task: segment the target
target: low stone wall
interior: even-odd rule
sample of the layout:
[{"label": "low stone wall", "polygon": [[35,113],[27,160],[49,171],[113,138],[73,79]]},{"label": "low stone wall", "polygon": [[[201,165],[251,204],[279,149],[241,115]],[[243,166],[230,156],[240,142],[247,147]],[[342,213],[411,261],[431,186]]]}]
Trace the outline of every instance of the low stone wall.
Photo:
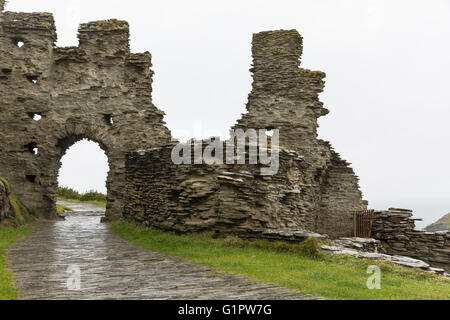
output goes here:
[{"label": "low stone wall", "polygon": [[377,239],[381,240],[386,245],[385,250],[390,254],[407,256],[422,260],[435,267],[442,268],[450,273],[450,232],[428,232],[415,230],[415,221],[412,217],[413,214],[411,210],[401,209],[392,209],[385,211],[381,211],[375,212],[375,217],[372,234]]},{"label": "low stone wall", "polygon": [[181,232],[212,231],[223,234],[233,234],[247,238],[266,238],[271,239],[300,240],[313,234],[302,230],[310,230],[306,223],[306,214],[313,209],[314,203],[308,192],[309,186],[302,179],[302,158],[292,151],[280,151],[280,168],[277,174],[270,176],[261,176],[261,165],[238,164],[230,165],[189,165],[185,164],[177,165],[171,161],[172,145],[143,152],[129,154],[126,163],[126,203],[123,218],[166,230]]}]

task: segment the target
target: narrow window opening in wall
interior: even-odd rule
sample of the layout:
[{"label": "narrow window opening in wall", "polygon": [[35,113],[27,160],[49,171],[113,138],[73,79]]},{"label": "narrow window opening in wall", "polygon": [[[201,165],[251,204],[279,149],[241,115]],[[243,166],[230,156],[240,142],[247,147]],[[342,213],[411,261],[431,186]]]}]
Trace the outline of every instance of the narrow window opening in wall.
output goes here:
[{"label": "narrow window opening in wall", "polygon": [[113,125],[114,123],[114,119],[113,121],[112,115],[106,114],[104,116],[105,122],[109,125]]},{"label": "narrow window opening in wall", "polygon": [[25,44],[24,40],[21,38],[16,38],[12,39],[14,44],[19,48],[23,47]]},{"label": "narrow window opening in wall", "polygon": [[31,154],[37,155],[38,153],[38,148],[36,143],[32,142],[30,143],[25,146]]},{"label": "narrow window opening in wall", "polygon": [[29,117],[35,121],[40,121],[42,118],[43,117],[41,113],[28,113]]},{"label": "narrow window opening in wall", "polygon": [[36,175],[26,175],[26,178],[28,182],[35,183],[36,179]]},{"label": "narrow window opening in wall", "polygon": [[27,77],[28,81],[34,84],[36,84],[38,81],[38,76],[29,75],[25,76]]}]

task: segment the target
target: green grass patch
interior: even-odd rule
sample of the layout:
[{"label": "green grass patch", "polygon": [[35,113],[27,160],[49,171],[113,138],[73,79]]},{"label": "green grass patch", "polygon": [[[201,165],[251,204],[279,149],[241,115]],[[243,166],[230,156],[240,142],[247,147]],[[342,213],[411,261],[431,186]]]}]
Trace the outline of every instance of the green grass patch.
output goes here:
[{"label": "green grass patch", "polygon": [[106,207],[107,197],[105,194],[92,190],[85,193],[80,193],[75,190],[71,188],[65,187],[59,187],[57,190],[58,199],[61,200],[74,203],[88,203],[100,206]]},{"label": "green grass patch", "polygon": [[66,212],[69,211],[73,211],[72,209],[64,205],[60,204],[56,204],[57,211],[58,215],[62,215]]},{"label": "green grass patch", "polygon": [[72,203],[87,203],[103,207],[106,207],[106,201],[101,201],[95,200],[85,201],[74,199],[68,199],[60,197],[58,197],[59,202],[60,201],[64,201]]},{"label": "green grass patch", "polygon": [[[360,300],[401,299],[439,299],[446,300],[450,298],[450,280],[415,269],[398,266],[388,262],[380,260],[359,259],[342,255],[333,255],[317,250],[318,242],[314,239],[308,239],[307,243],[297,244],[281,242],[256,241],[252,242],[232,237],[213,239],[212,234],[206,233],[181,235],[169,232],[164,232],[123,221],[119,221],[110,226],[113,232],[135,245],[158,252],[181,257],[210,267],[214,269],[236,274],[242,274],[254,279],[268,282],[314,295],[321,296],[328,299],[356,299]],[[381,270],[381,290],[369,290],[366,285],[368,278],[371,274],[367,274],[367,268],[371,265],[377,265]]]},{"label": "green grass patch", "polygon": [[13,300],[17,299],[17,294],[16,290],[12,287],[11,280],[11,274],[7,268],[7,262],[5,250],[14,242],[24,235],[32,230],[32,228],[28,226],[24,225],[17,228],[12,227],[8,226],[0,226],[0,300]]},{"label": "green grass patch", "polygon": [[85,193],[80,193],[75,190],[71,188],[65,187],[59,187],[57,190],[58,200],[60,200],[75,203],[87,203],[96,205],[106,207],[107,199],[106,195],[96,191],[92,190]]}]

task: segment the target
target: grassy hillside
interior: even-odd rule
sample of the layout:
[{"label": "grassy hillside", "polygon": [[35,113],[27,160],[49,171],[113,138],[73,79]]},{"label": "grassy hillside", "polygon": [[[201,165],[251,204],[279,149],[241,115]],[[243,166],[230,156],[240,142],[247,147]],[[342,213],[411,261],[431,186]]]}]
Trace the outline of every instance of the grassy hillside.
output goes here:
[{"label": "grassy hillside", "polygon": [[426,227],[425,229],[430,232],[441,231],[450,230],[450,213],[449,213],[434,223]]},{"label": "grassy hillside", "polygon": [[[223,239],[215,239],[209,233],[180,235],[148,228],[124,221],[119,221],[112,225],[113,232],[135,245],[155,251],[177,256],[206,265],[214,269],[247,276],[251,278],[268,282],[314,295],[330,299],[448,299],[450,295],[450,280],[445,278],[429,274],[417,269],[402,267],[380,260],[357,259],[349,256],[333,255],[321,251],[317,253],[314,242],[310,242],[305,245],[280,242],[270,243],[266,241],[250,242],[231,237]],[[368,275],[367,270],[370,265],[377,265],[381,270],[381,290],[368,290],[367,285]]]}]

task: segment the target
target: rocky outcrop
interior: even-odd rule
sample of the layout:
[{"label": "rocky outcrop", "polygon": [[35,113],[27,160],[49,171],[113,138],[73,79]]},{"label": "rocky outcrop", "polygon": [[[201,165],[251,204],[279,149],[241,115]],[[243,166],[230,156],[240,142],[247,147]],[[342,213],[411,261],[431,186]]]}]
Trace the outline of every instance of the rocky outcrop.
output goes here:
[{"label": "rocky outcrop", "polygon": [[411,210],[390,208],[388,211],[383,211],[375,212],[375,218],[372,233],[375,238],[383,242],[385,249],[388,254],[406,256],[422,260],[434,267],[442,268],[450,273],[450,232],[427,232],[415,229],[415,219],[412,218],[413,214]]},{"label": "rocky outcrop", "polygon": [[449,213],[434,223],[426,227],[425,230],[429,232],[444,231],[450,231],[450,213]]}]

